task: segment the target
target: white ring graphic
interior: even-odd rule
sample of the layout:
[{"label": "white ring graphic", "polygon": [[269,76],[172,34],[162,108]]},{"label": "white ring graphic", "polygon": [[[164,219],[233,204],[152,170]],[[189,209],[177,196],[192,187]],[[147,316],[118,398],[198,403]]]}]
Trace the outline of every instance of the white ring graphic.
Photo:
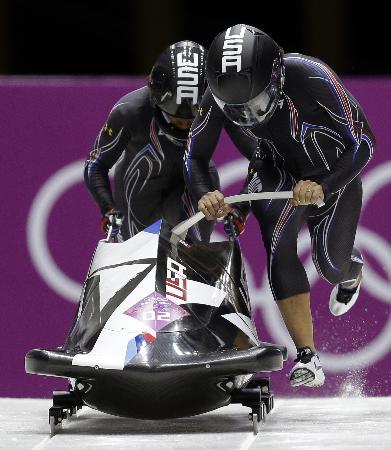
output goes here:
[{"label": "white ring graphic", "polygon": [[82,286],[70,278],[58,267],[51,254],[48,246],[47,237],[47,225],[49,216],[54,205],[57,201],[69,188],[83,180],[83,172],[84,160],[71,163],[53,174],[43,185],[34,199],[29,214],[27,224],[27,243],[34,266],[45,282],[59,295],[64,298],[73,302],[78,302]]}]

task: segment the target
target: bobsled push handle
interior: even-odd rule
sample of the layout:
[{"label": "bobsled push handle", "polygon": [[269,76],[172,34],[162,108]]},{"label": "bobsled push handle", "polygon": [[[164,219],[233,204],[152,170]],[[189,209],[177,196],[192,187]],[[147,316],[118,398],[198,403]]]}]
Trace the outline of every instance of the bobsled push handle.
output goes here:
[{"label": "bobsled push handle", "polygon": [[[246,194],[242,194],[225,197],[225,202],[229,204],[233,204],[241,202],[261,200],[272,199],[270,200],[279,199],[289,199],[293,198],[293,191],[283,191],[279,192],[263,192]],[[203,213],[200,211],[188,219],[180,223],[173,228],[170,241],[175,244],[181,239],[185,239],[189,229],[205,217]],[[324,202],[319,198],[315,204],[319,207],[324,206]]]}]

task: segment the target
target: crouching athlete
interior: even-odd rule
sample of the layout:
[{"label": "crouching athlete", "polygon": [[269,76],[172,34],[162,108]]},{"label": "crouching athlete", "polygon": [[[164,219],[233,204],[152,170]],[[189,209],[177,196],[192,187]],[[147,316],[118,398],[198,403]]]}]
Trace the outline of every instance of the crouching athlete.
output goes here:
[{"label": "crouching athlete", "polygon": [[[208,122],[199,116],[193,122],[185,164],[185,174],[188,188],[199,201],[199,209],[211,220],[226,213],[225,197],[219,192],[214,192],[207,178],[207,165],[215,149],[216,136],[226,118],[258,140],[258,150],[250,163],[245,192],[293,191],[294,198],[290,200],[254,201],[250,206],[259,224],[266,253],[269,283],[287,328],[297,348],[297,358],[290,374],[291,385],[319,386],[324,383],[325,377],[314,342],[310,300],[310,288],[306,273],[297,253],[297,236],[304,224],[308,226],[312,241],[312,259],[320,276],[333,285],[329,303],[331,314],[338,316],[347,312],[357,300],[361,284],[363,262],[360,252],[353,246],[362,204],[362,189],[360,173],[371,158],[374,150],[375,141],[367,120],[358,102],[344,86],[335,72],[319,59],[299,54],[284,54],[282,50],[268,35],[253,27],[245,25],[236,25],[219,34],[212,43],[207,59],[207,74],[208,86],[201,103],[202,110],[208,114]],[[243,207],[235,210],[235,221],[242,229],[247,211]],[[320,209],[313,204],[320,198],[325,204]],[[194,134],[200,123],[204,123],[202,132]]]}]

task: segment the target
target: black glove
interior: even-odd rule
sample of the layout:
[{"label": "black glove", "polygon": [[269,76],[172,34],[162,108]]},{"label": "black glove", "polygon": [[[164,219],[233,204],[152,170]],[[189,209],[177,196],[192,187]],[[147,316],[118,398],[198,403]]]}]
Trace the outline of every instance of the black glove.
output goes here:
[{"label": "black glove", "polygon": [[229,212],[224,218],[224,230],[226,234],[232,238],[236,238],[243,233],[245,226],[246,217],[239,209],[231,207]]},{"label": "black glove", "polygon": [[123,215],[120,211],[115,209],[111,209],[102,216],[101,221],[101,229],[103,233],[108,234],[110,226],[112,225],[112,237],[116,236],[119,232],[121,226],[123,222]]}]

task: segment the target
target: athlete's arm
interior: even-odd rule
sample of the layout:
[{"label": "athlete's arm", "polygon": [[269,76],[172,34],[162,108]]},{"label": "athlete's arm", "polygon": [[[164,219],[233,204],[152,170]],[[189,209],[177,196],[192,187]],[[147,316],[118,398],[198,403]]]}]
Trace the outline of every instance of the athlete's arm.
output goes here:
[{"label": "athlete's arm", "polygon": [[328,67],[324,65],[325,68],[324,79],[320,78],[311,80],[312,90],[314,94],[316,102],[324,114],[328,115],[334,130],[343,139],[345,146],[344,150],[336,161],[330,168],[329,174],[323,177],[320,182],[326,197],[330,194],[338,191],[352,181],[362,170],[372,157],[375,145],[375,138],[364,114],[359,104],[343,85],[339,79]]},{"label": "athlete's arm", "polygon": [[129,133],[125,125],[123,116],[119,107],[114,107],[107,120],[96,139],[93,149],[85,163],[84,178],[86,185],[93,196],[103,215],[110,210],[115,209],[115,204],[113,197],[108,173],[110,169],[118,160],[130,139]]},{"label": "athlete's arm", "polygon": [[224,123],[225,117],[223,113],[215,102],[208,88],[204,95],[197,115],[192,125],[189,135],[188,144],[185,155],[184,162],[184,177],[188,189],[197,201],[205,194],[214,190],[212,181],[209,175],[209,162],[212,156],[220,136]]}]

